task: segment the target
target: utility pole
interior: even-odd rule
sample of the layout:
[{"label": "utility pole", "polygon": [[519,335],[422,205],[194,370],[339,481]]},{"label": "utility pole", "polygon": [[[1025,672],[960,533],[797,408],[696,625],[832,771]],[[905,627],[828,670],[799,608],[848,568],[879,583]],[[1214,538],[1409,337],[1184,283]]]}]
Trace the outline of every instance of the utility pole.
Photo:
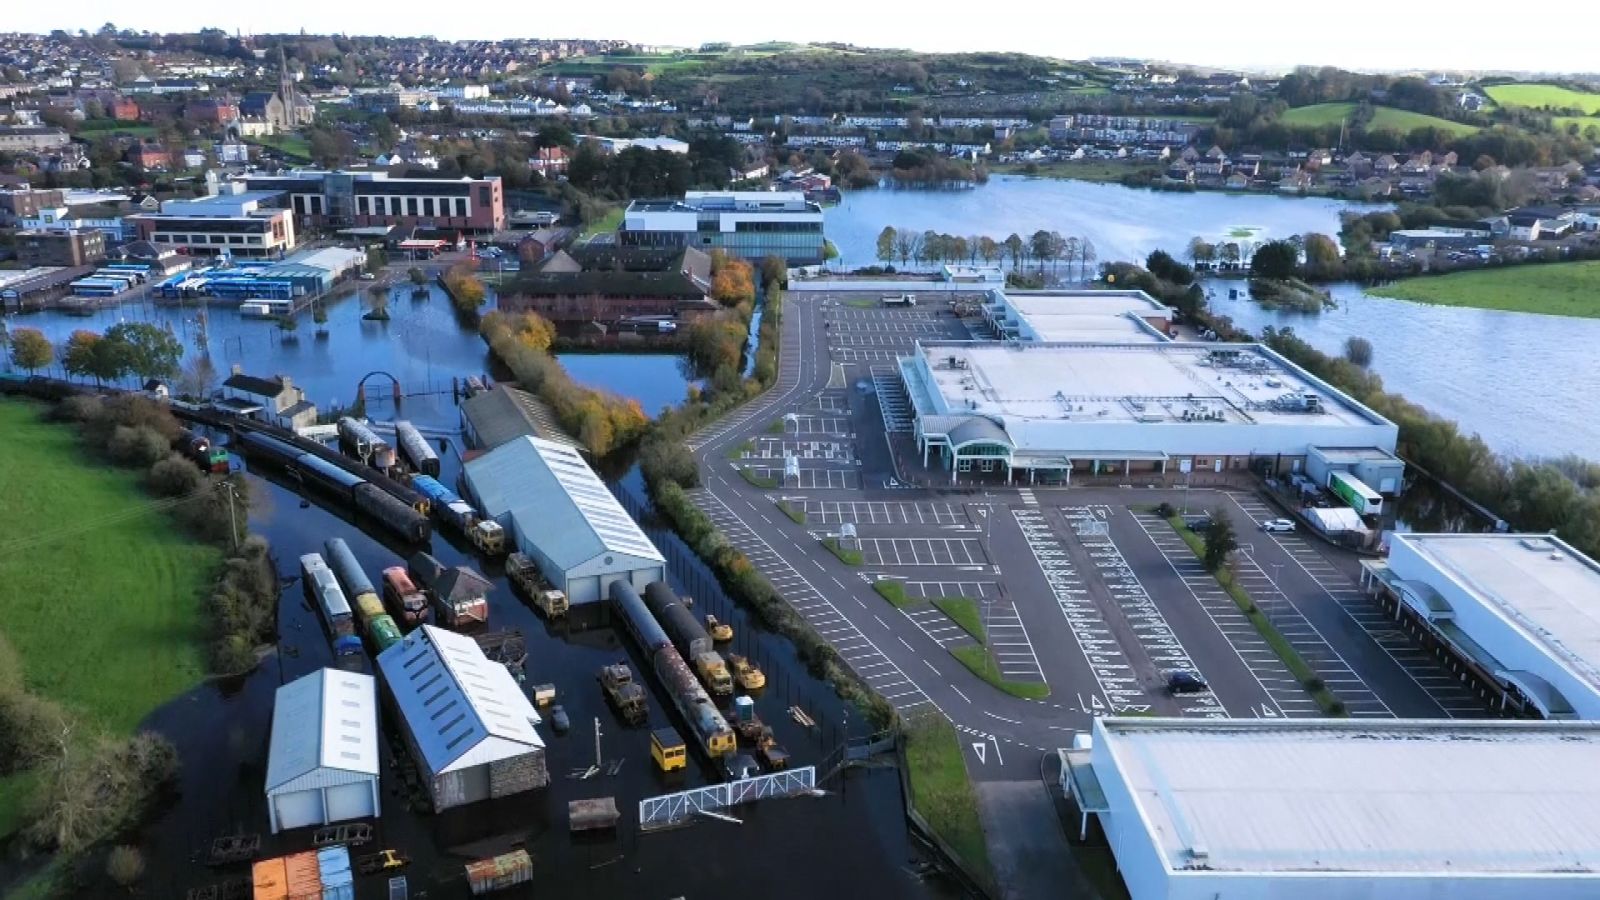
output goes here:
[{"label": "utility pole", "polygon": [[239,540],[235,507],[235,490],[232,482],[225,479],[218,485],[227,495],[229,504],[230,530],[232,541],[232,548],[236,553],[239,548]]},{"label": "utility pole", "polygon": [[602,766],[601,738],[601,725],[600,720],[597,716],[594,720],[595,752],[595,759],[594,766],[597,771]]}]

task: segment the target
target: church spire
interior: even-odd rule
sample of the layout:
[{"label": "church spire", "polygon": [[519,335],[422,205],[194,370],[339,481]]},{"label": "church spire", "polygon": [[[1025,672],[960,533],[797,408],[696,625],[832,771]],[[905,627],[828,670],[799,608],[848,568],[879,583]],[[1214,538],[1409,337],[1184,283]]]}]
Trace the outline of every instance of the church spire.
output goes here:
[{"label": "church spire", "polygon": [[279,48],[280,62],[280,73],[279,96],[286,110],[292,110],[294,103],[294,85],[288,70],[284,51],[281,44]]}]

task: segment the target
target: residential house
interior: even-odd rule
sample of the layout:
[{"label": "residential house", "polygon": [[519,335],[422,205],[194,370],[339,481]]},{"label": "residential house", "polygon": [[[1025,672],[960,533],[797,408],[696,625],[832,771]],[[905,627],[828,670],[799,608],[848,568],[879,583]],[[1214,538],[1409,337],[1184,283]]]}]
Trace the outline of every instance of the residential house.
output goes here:
[{"label": "residential house", "polygon": [[1362,196],[1367,199],[1379,199],[1389,197],[1394,187],[1385,179],[1375,176],[1370,176],[1360,181],[1358,187]]},{"label": "residential house", "polygon": [[548,178],[565,174],[570,163],[570,159],[566,148],[561,146],[537,148],[529,160],[529,168]]},{"label": "residential house", "polygon": [[1295,171],[1284,174],[1279,180],[1277,184],[1278,191],[1286,193],[1297,193],[1309,190],[1314,185],[1314,178],[1309,173],[1302,171]]},{"label": "residential house", "polygon": [[228,97],[216,97],[199,99],[186,104],[184,108],[184,116],[185,120],[204,127],[224,127],[241,117],[240,107]]},{"label": "residential house", "polygon": [[1333,161],[1333,154],[1331,150],[1324,148],[1318,148],[1309,152],[1304,161],[1305,168],[1314,171],[1324,166],[1331,165]]},{"label": "residential house", "polygon": [[1195,165],[1191,162],[1180,159],[1168,165],[1164,176],[1169,180],[1189,184],[1193,184],[1195,180]]},{"label": "residential house", "polygon": [[111,102],[108,110],[115,121],[131,122],[139,120],[141,111],[137,102],[125,97],[118,97]]},{"label": "residential house", "polygon": [[136,168],[148,172],[165,171],[170,167],[171,155],[161,144],[152,142],[141,142],[130,147],[125,156],[127,162]]},{"label": "residential house", "polygon": [[1379,175],[1386,175],[1394,173],[1399,167],[1399,163],[1393,155],[1385,154],[1376,159],[1372,166],[1373,172]]},{"label": "residential house", "polygon": [[771,169],[765,162],[751,162],[739,167],[729,167],[729,177],[731,182],[755,181],[766,177]]},{"label": "residential house", "polygon": [[1372,160],[1367,156],[1359,151],[1354,151],[1344,157],[1343,164],[1356,178],[1363,178],[1370,174],[1372,167]]},{"label": "residential house", "polygon": [[514,232],[518,239],[515,245],[517,256],[524,264],[537,263],[569,244],[576,235],[571,228],[538,228],[530,232]]},{"label": "residential house", "polygon": [[222,385],[222,398],[215,403],[238,414],[282,427],[296,430],[316,424],[317,412],[315,405],[305,399],[304,390],[293,385],[287,375],[276,375],[266,378],[243,374],[241,366],[234,364],[228,379]]},{"label": "residential house", "polygon": [[1250,178],[1244,174],[1239,172],[1235,172],[1224,178],[1224,186],[1231,190],[1244,190],[1249,188],[1250,184]]},{"label": "residential house", "polygon": [[59,128],[47,127],[0,127],[0,152],[12,154],[26,154],[43,152],[62,148],[70,144],[70,137],[67,131]]}]

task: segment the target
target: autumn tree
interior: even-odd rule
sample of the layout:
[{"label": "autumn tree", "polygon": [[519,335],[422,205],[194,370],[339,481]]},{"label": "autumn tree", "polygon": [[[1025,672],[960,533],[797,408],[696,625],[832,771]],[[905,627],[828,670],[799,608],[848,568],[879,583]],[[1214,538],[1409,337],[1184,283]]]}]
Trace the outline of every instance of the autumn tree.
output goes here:
[{"label": "autumn tree", "polygon": [[876,259],[886,264],[892,263],[896,254],[896,246],[897,230],[892,226],[885,226],[878,236],[876,243]]},{"label": "autumn tree", "polygon": [[26,370],[31,374],[37,370],[48,366],[54,358],[54,348],[40,330],[31,328],[20,328],[12,332],[10,338],[10,358],[15,365]]}]

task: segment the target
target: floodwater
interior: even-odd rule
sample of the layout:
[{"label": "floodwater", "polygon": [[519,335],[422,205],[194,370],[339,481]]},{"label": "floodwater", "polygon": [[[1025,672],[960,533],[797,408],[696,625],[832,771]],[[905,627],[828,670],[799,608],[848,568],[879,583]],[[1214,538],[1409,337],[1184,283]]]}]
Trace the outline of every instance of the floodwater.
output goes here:
[{"label": "floodwater", "polygon": [[885,226],[966,236],[987,235],[999,242],[1013,232],[1026,239],[1038,229],[1058,231],[1064,236],[1091,239],[1100,261],[1144,259],[1153,249],[1164,249],[1179,258],[1193,236],[1216,242],[1247,231],[1251,241],[1267,240],[1315,231],[1335,236],[1339,230],[1338,213],[1343,209],[1372,208],[1333,199],[1211,192],[1177,193],[1059,179],[994,176],[987,183],[962,190],[916,190],[870,189],[845,192],[842,203],[826,211],[826,235],[841,252],[833,266],[852,269],[876,264],[876,238]]},{"label": "floodwater", "polygon": [[[319,329],[308,311],[300,314],[296,331],[287,336],[271,321],[241,317],[232,306],[209,305],[202,330],[200,307],[132,303],[84,317],[52,311],[7,317],[8,328],[35,327],[58,345],[79,329],[101,332],[122,321],[142,321],[170,327],[185,347],[187,361],[207,348],[221,380],[233,364],[254,375],[286,374],[307,391],[307,398],[325,410],[352,405],[365,378],[370,413],[385,418],[393,412],[391,375],[404,393],[401,414],[421,424],[453,428],[458,419],[452,394],[453,381],[492,371],[488,347],[472,326],[462,324],[439,287],[432,286],[427,299],[412,299],[409,284],[392,292],[389,322],[363,321],[364,303],[355,294],[336,301],[329,307],[327,323]],[[683,401],[692,376],[677,354],[576,354],[561,354],[562,362],[577,381],[632,397],[650,414]]]},{"label": "floodwater", "polygon": [[[1495,450],[1515,456],[1544,457],[1573,453],[1592,457],[1600,443],[1600,367],[1594,363],[1594,347],[1600,344],[1600,320],[1429,305],[1364,294],[1357,284],[1329,285],[1338,307],[1317,314],[1262,309],[1245,295],[1243,282],[1214,281],[1212,309],[1232,317],[1236,324],[1257,334],[1266,326],[1294,328],[1295,333],[1323,352],[1339,356],[1348,337],[1365,337],[1374,347],[1373,369],[1383,378],[1385,387],[1460,425],[1463,432],[1478,434]],[[1227,298],[1231,285],[1241,289],[1238,299]]]},{"label": "floodwater", "polygon": [[[541,725],[552,782],[546,789],[435,815],[410,809],[395,773],[394,723],[384,716],[382,814],[373,843],[355,853],[393,847],[413,857],[405,873],[414,897],[452,898],[469,896],[460,869],[466,861],[524,846],[534,858],[534,886],[505,892],[510,897],[622,897],[727,896],[757,887],[763,896],[800,899],[832,894],[916,898],[955,896],[947,885],[914,876],[920,857],[906,829],[899,777],[892,767],[849,770],[825,779],[826,796],[767,801],[727,810],[744,824],[705,820],[675,830],[645,834],[636,828],[639,799],[714,782],[708,761],[692,754],[690,771],[664,778],[649,761],[648,729],[669,725],[685,730],[632,641],[604,623],[550,625],[512,593],[498,565],[486,565],[466,552],[464,542],[448,531],[434,534],[430,550],[447,564],[469,564],[493,578],[489,629],[519,629],[528,641],[527,684],[552,683],[573,724],[565,736]],[[261,831],[265,854],[299,851],[310,841],[306,830],[275,838],[268,834],[263,790],[273,693],[279,685],[333,662],[318,615],[297,583],[285,587],[280,605],[278,649],[255,673],[236,683],[208,683],[153,715],[149,724],[174,738],[185,761],[179,792],[140,836],[150,868],[143,886],[154,895],[180,897],[189,889],[244,874],[245,866],[208,870],[200,861],[214,836]],[[789,643],[764,631],[722,593],[709,573],[670,535],[646,517],[649,534],[668,557],[674,588],[695,598],[697,615],[712,612],[736,628],[731,650],[752,658],[770,678],[756,710],[799,766],[816,765],[821,778],[841,740],[866,732],[823,684],[807,675]],[[252,493],[265,499],[252,513],[252,531],[269,537],[282,575],[291,576],[300,553],[321,552],[326,537],[344,537],[375,582],[381,568],[402,563],[407,549],[357,527],[335,502],[318,494],[309,505],[267,471],[251,479]],[[611,712],[595,679],[599,667],[625,658],[650,690],[648,725],[628,728]],[[565,804],[572,799],[614,796],[624,818],[615,833],[569,835]],[[597,724],[604,771],[587,779],[570,777],[594,764]],[[446,481],[459,474],[459,448],[452,444],[443,455]],[[383,878],[358,878],[359,897],[382,896]],[[801,705],[820,725],[802,729],[787,712]]]}]

